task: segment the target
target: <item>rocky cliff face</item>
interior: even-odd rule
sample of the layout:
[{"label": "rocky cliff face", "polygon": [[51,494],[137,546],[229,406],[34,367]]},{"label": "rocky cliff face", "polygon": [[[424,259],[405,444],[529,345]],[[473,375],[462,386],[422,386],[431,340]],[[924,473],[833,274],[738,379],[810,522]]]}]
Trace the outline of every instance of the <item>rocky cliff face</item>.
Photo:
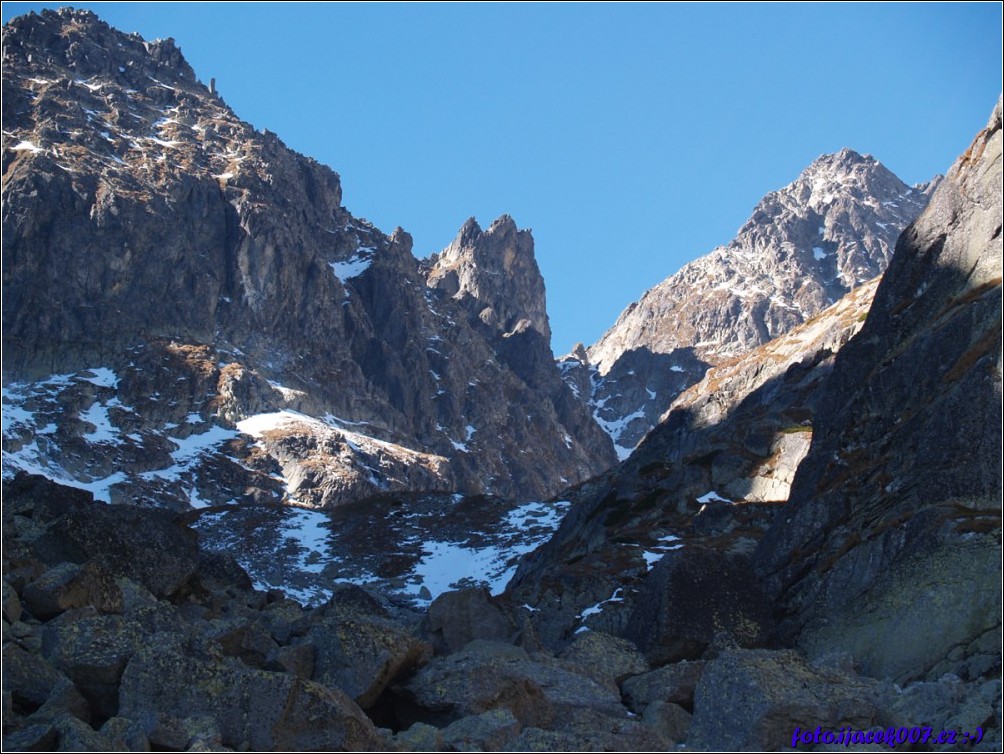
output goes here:
[{"label": "rocky cliff face", "polygon": [[999,100],[988,125],[951,169],[925,212],[903,234],[862,331],[840,352],[817,414],[817,432],[811,451],[799,467],[785,514],[760,545],[756,559],[774,598],[782,605],[781,633],[813,655],[836,649],[852,653],[869,673],[897,678],[937,677],[948,671],[967,679],[1000,673],[1001,368],[1001,150],[1001,105]]},{"label": "rocky cliff face", "polygon": [[662,646],[664,618],[632,616],[658,600],[652,593],[676,564],[690,574],[691,565],[705,576],[683,576],[674,589],[684,601],[713,589],[706,581],[713,572],[717,587],[737,590],[731,601],[756,612],[745,624],[755,629],[749,640],[763,641],[770,619],[755,603],[760,591],[748,578],[750,556],[770,521],[787,499],[794,474],[810,446],[814,431],[813,416],[836,352],[863,325],[877,282],[872,280],[808,322],[737,359],[710,369],[702,381],[684,391],[629,459],[604,474],[564,494],[573,504],[554,537],[521,564],[509,588],[515,600],[547,608],[535,614],[542,639],[559,645],[580,630],[601,630],[631,637],[657,661],[698,659],[716,631],[712,605],[675,604],[676,612],[689,614],[684,642],[669,651]]},{"label": "rocky cliff face", "polygon": [[938,180],[911,189],[874,158],[847,149],[817,159],[793,183],[764,197],[730,243],[687,265],[630,305],[601,339],[582,353],[566,356],[559,364],[580,393],[588,386],[588,397],[598,421],[609,430],[623,459],[683,389],[699,380],[708,366],[750,350],[804,322],[886,268],[899,233],[922,210]]},{"label": "rocky cliff face", "polygon": [[[198,80],[171,40],[151,42],[115,31],[89,13],[61,11],[17,18],[4,27],[3,259],[5,467],[35,470],[113,500],[158,501],[179,507],[254,497],[327,507],[388,489],[488,491],[516,499],[540,498],[609,466],[611,445],[561,382],[550,353],[543,290],[529,233],[505,218],[480,235],[469,226],[431,273],[412,256],[410,236],[399,229],[389,236],[344,209],[338,175],[244,123]],[[523,270],[520,287],[490,286],[484,274]],[[494,312],[489,325],[469,317],[471,300]],[[458,290],[449,289],[446,259],[457,272]]]},{"label": "rocky cliff face", "polygon": [[463,303],[472,315],[496,332],[508,335],[530,328],[550,343],[550,329],[547,315],[544,282],[534,257],[533,239],[529,231],[520,231],[510,216],[503,216],[496,220],[487,231],[482,231],[474,218],[470,218],[461,229],[455,240],[444,250],[430,260],[432,267],[428,276],[428,285]]}]

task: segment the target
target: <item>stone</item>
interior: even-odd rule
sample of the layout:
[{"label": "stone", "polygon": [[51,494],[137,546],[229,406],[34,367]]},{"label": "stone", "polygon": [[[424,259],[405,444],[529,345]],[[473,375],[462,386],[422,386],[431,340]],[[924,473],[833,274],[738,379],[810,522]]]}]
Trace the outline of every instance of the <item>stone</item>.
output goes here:
[{"label": "stone", "polygon": [[[428,643],[410,634],[381,614],[383,610],[359,589],[350,593],[340,592],[326,605],[307,618],[310,624],[301,642],[313,648],[313,679],[328,686],[341,689],[365,709],[372,706],[386,687],[398,677],[423,665],[432,656],[432,648]],[[365,598],[364,602],[347,598],[347,593]]]},{"label": "stone", "polygon": [[636,713],[641,714],[651,704],[658,702],[674,703],[688,709],[693,710],[694,691],[706,665],[703,660],[674,663],[624,680],[621,686],[622,693],[626,706]]},{"label": "stone", "polygon": [[[685,265],[628,306],[599,340],[583,352],[562,357],[563,375],[574,385],[610,431],[622,460],[659,421],[661,416],[683,391],[700,381],[710,366],[719,366],[807,322],[854,289],[879,275],[890,262],[899,233],[923,210],[938,179],[925,186],[908,187],[875,158],[846,149],[819,157],[790,184],[764,196],[732,241]],[[778,495],[766,479],[755,483],[756,494]]]},{"label": "stone", "polygon": [[524,727],[548,727],[573,709],[585,709],[615,716],[626,714],[620,703],[620,695],[585,676],[568,671],[557,662],[542,656],[532,661],[523,650],[508,644],[476,640],[460,651],[434,659],[405,683],[396,687],[396,691],[437,719],[446,722],[500,708],[509,709]]},{"label": "stone", "polygon": [[2,587],[2,604],[3,618],[7,623],[12,624],[20,620],[22,611],[21,603],[17,591],[8,582],[5,577]]},{"label": "stone", "polygon": [[91,606],[104,613],[120,613],[123,606],[121,591],[116,583],[112,574],[96,561],[89,561],[82,566],[71,563],[62,563],[47,571],[25,587],[23,592],[25,603],[30,612],[41,620],[48,620],[71,608]]},{"label": "stone", "polygon": [[735,649],[725,651],[706,665],[695,691],[693,717],[686,742],[691,748],[722,751],[748,749],[772,750],[791,747],[792,733],[797,728],[814,731],[818,725],[835,731],[847,725],[857,729],[867,729],[875,723],[876,709],[872,700],[876,683],[830,671],[813,668],[799,655],[791,650]]},{"label": "stone", "polygon": [[416,751],[443,751],[445,746],[442,731],[435,726],[420,722],[416,722],[406,729],[396,734],[395,739],[405,750]]},{"label": "stone", "polygon": [[758,573],[784,616],[778,636],[814,656],[835,650],[851,653],[862,673],[903,683],[951,670],[969,674],[967,655],[951,657],[961,646],[986,659],[979,637],[1000,646],[1000,549],[1001,481],[998,466],[1001,450],[1001,333],[1001,106],[999,101],[988,123],[942,181],[925,210],[902,235],[862,328],[838,353],[814,422],[814,443],[795,475],[787,508],[761,541],[754,559]]},{"label": "stone", "polygon": [[[198,563],[198,551],[196,533],[176,521],[175,515],[163,510],[147,510],[132,506],[109,506],[93,503],[88,506],[79,506],[54,519],[37,546],[59,560],[81,563],[100,556],[102,569],[141,584],[156,597],[169,597],[178,593],[195,573]],[[143,532],[143,537],[135,537],[136,532]]]},{"label": "stone", "polygon": [[632,642],[598,631],[590,631],[578,635],[569,646],[561,650],[557,656],[569,670],[588,677],[600,684],[616,689],[626,678],[646,672],[650,668],[644,656]]},{"label": "stone", "polygon": [[666,739],[673,743],[681,743],[686,740],[692,720],[692,715],[681,706],[672,702],[660,701],[655,701],[645,708],[641,721],[655,730]]},{"label": "stone", "polygon": [[121,751],[151,751],[150,743],[140,725],[134,721],[119,717],[112,717],[105,721],[99,731],[111,744],[112,750]]},{"label": "stone", "polygon": [[67,676],[36,654],[27,651],[13,643],[6,643],[3,648],[3,690],[11,693],[14,706],[29,713],[33,712],[44,704],[57,688],[68,681]]},{"label": "stone", "polygon": [[78,616],[65,612],[61,617],[47,624],[43,633],[42,652],[53,665],[64,672],[73,682],[90,704],[98,717],[111,717],[117,713],[119,701],[119,683],[123,672],[131,656],[149,640],[139,625],[115,615],[90,615]]},{"label": "stone", "polygon": [[165,720],[183,720],[197,709],[219,734],[223,745],[230,748],[245,746],[258,750],[345,749],[382,750],[386,743],[360,709],[342,692],[288,674],[249,669],[229,657],[214,661],[185,655],[180,645],[166,643],[146,648],[132,658],[122,677],[120,716],[140,722],[149,735]]},{"label": "stone", "polygon": [[27,751],[50,752],[55,751],[59,738],[59,733],[51,722],[44,722],[31,724],[10,733],[5,732],[3,740],[3,747],[5,751]]},{"label": "stone", "polygon": [[211,634],[210,639],[219,645],[220,649],[224,655],[235,657],[250,667],[263,668],[268,660],[280,649],[267,630],[258,623],[239,622],[219,629]]},{"label": "stone", "polygon": [[505,750],[515,739],[521,731],[520,723],[508,708],[497,708],[475,715],[462,718],[448,725],[442,732],[443,743],[450,749],[457,751],[496,751]]},{"label": "stone", "polygon": [[641,593],[625,630],[625,636],[634,641],[653,664],[700,658],[717,631],[728,631],[742,646],[749,647],[766,644],[774,620],[769,605],[753,575],[745,558],[728,556],[695,547],[686,547],[668,553],[653,569],[643,584]]},{"label": "stone", "polygon": [[422,625],[423,632],[432,642],[436,654],[446,654],[461,649],[474,639],[497,641],[510,641],[518,631],[513,622],[493,601],[487,589],[480,588],[445,592],[432,601]]},{"label": "stone", "polygon": [[312,678],[314,670],[314,661],[315,647],[310,644],[295,645],[278,647],[267,657],[264,669],[285,672],[306,679]]}]

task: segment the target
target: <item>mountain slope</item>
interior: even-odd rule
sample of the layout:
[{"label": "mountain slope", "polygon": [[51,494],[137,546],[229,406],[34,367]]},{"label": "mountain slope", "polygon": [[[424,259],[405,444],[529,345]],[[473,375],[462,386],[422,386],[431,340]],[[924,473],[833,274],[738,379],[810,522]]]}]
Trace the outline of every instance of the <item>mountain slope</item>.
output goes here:
[{"label": "mountain slope", "polygon": [[[89,13],[64,10],[16,18],[4,27],[3,284],[6,466],[27,468],[93,489],[107,499],[167,500],[178,506],[253,497],[326,507],[388,489],[485,491],[517,499],[540,498],[609,466],[611,447],[559,379],[545,340],[546,358],[511,368],[494,337],[469,324],[463,304],[426,283],[428,270],[411,255],[411,238],[400,228],[389,236],[343,208],[340,181],[334,172],[286,148],[274,134],[255,132],[199,81],[171,40],[152,42],[119,33]],[[286,411],[305,415],[253,436],[240,431],[239,421]],[[539,272],[531,295],[510,305],[533,319],[545,308]],[[186,455],[186,448],[201,443],[202,455]]]},{"label": "mountain slope", "polygon": [[631,304],[596,344],[559,362],[580,394],[588,387],[595,416],[610,429],[622,459],[684,388],[698,381],[709,364],[718,364],[762,344],[800,324],[886,268],[899,232],[922,210],[935,183],[909,188],[875,159],[847,149],[818,158],[793,183],[764,197],[731,242],[688,264]]},{"label": "mountain slope", "polygon": [[[684,559],[713,551],[721,560],[706,566],[715,572],[748,572],[748,558],[772,517],[786,500],[795,471],[807,451],[814,432],[813,415],[836,351],[862,326],[877,280],[863,285],[803,325],[722,366],[710,368],[702,381],[684,391],[659,423],[625,462],[563,495],[574,503],[554,536],[521,564],[509,587],[513,599],[543,608],[534,615],[542,640],[558,644],[586,628],[622,634],[629,630],[630,613],[645,603],[644,587],[655,578],[654,566],[665,557]],[[697,631],[690,645],[704,647],[710,638]],[[646,650],[646,639],[632,637]]]},{"label": "mountain slope", "polygon": [[782,610],[781,633],[813,655],[835,650],[851,652],[869,674],[904,679],[953,673],[963,678],[1000,677],[1001,398],[1002,144],[1000,100],[988,124],[951,169],[926,210],[901,237],[863,329],[839,354],[817,417],[818,434],[793,483],[789,511],[763,540],[756,560]]}]

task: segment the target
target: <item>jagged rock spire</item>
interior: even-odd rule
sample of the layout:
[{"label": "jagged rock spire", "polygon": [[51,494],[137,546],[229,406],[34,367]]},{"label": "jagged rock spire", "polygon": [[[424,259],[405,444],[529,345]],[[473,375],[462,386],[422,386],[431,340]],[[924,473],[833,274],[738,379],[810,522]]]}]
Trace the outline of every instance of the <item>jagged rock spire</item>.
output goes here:
[{"label": "jagged rock spire", "polygon": [[453,242],[436,257],[428,278],[428,284],[467,304],[471,313],[486,325],[503,334],[529,328],[539,332],[549,343],[550,335],[544,282],[534,256],[534,244],[531,231],[519,229],[511,216],[502,214],[484,232],[473,217],[464,223]]}]

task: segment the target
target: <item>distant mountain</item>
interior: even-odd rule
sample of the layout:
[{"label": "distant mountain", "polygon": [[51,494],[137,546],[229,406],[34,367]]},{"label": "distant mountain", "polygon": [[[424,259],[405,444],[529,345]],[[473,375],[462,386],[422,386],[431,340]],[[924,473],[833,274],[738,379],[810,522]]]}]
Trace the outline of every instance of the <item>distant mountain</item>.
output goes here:
[{"label": "distant mountain", "polygon": [[[539,499],[605,469],[615,460],[609,441],[561,380],[549,348],[544,285],[535,263],[532,236],[504,217],[481,236],[470,223],[433,268],[411,255],[411,239],[401,228],[388,235],[344,209],[338,175],[243,122],[197,77],[171,39],[152,42],[116,31],[90,13],[61,10],[15,18],[3,29],[3,286],[4,474],[23,468],[93,491],[101,499],[167,504],[180,508],[249,499],[327,508],[380,492],[398,490],[491,493],[517,500]],[[469,242],[476,246],[479,267],[522,270],[519,286],[496,286],[463,270]],[[460,272],[460,287],[453,291],[447,262]],[[468,298],[483,303],[473,319]]]},{"label": "distant mountain", "polygon": [[688,264],[630,305],[598,342],[562,358],[559,363],[570,386],[591,405],[598,422],[611,434],[623,459],[682,390],[698,381],[710,365],[719,365],[787,331],[810,318],[886,268],[899,233],[924,208],[939,179],[910,188],[874,158],[846,149],[817,159],[793,183],[764,197],[731,242]]}]

